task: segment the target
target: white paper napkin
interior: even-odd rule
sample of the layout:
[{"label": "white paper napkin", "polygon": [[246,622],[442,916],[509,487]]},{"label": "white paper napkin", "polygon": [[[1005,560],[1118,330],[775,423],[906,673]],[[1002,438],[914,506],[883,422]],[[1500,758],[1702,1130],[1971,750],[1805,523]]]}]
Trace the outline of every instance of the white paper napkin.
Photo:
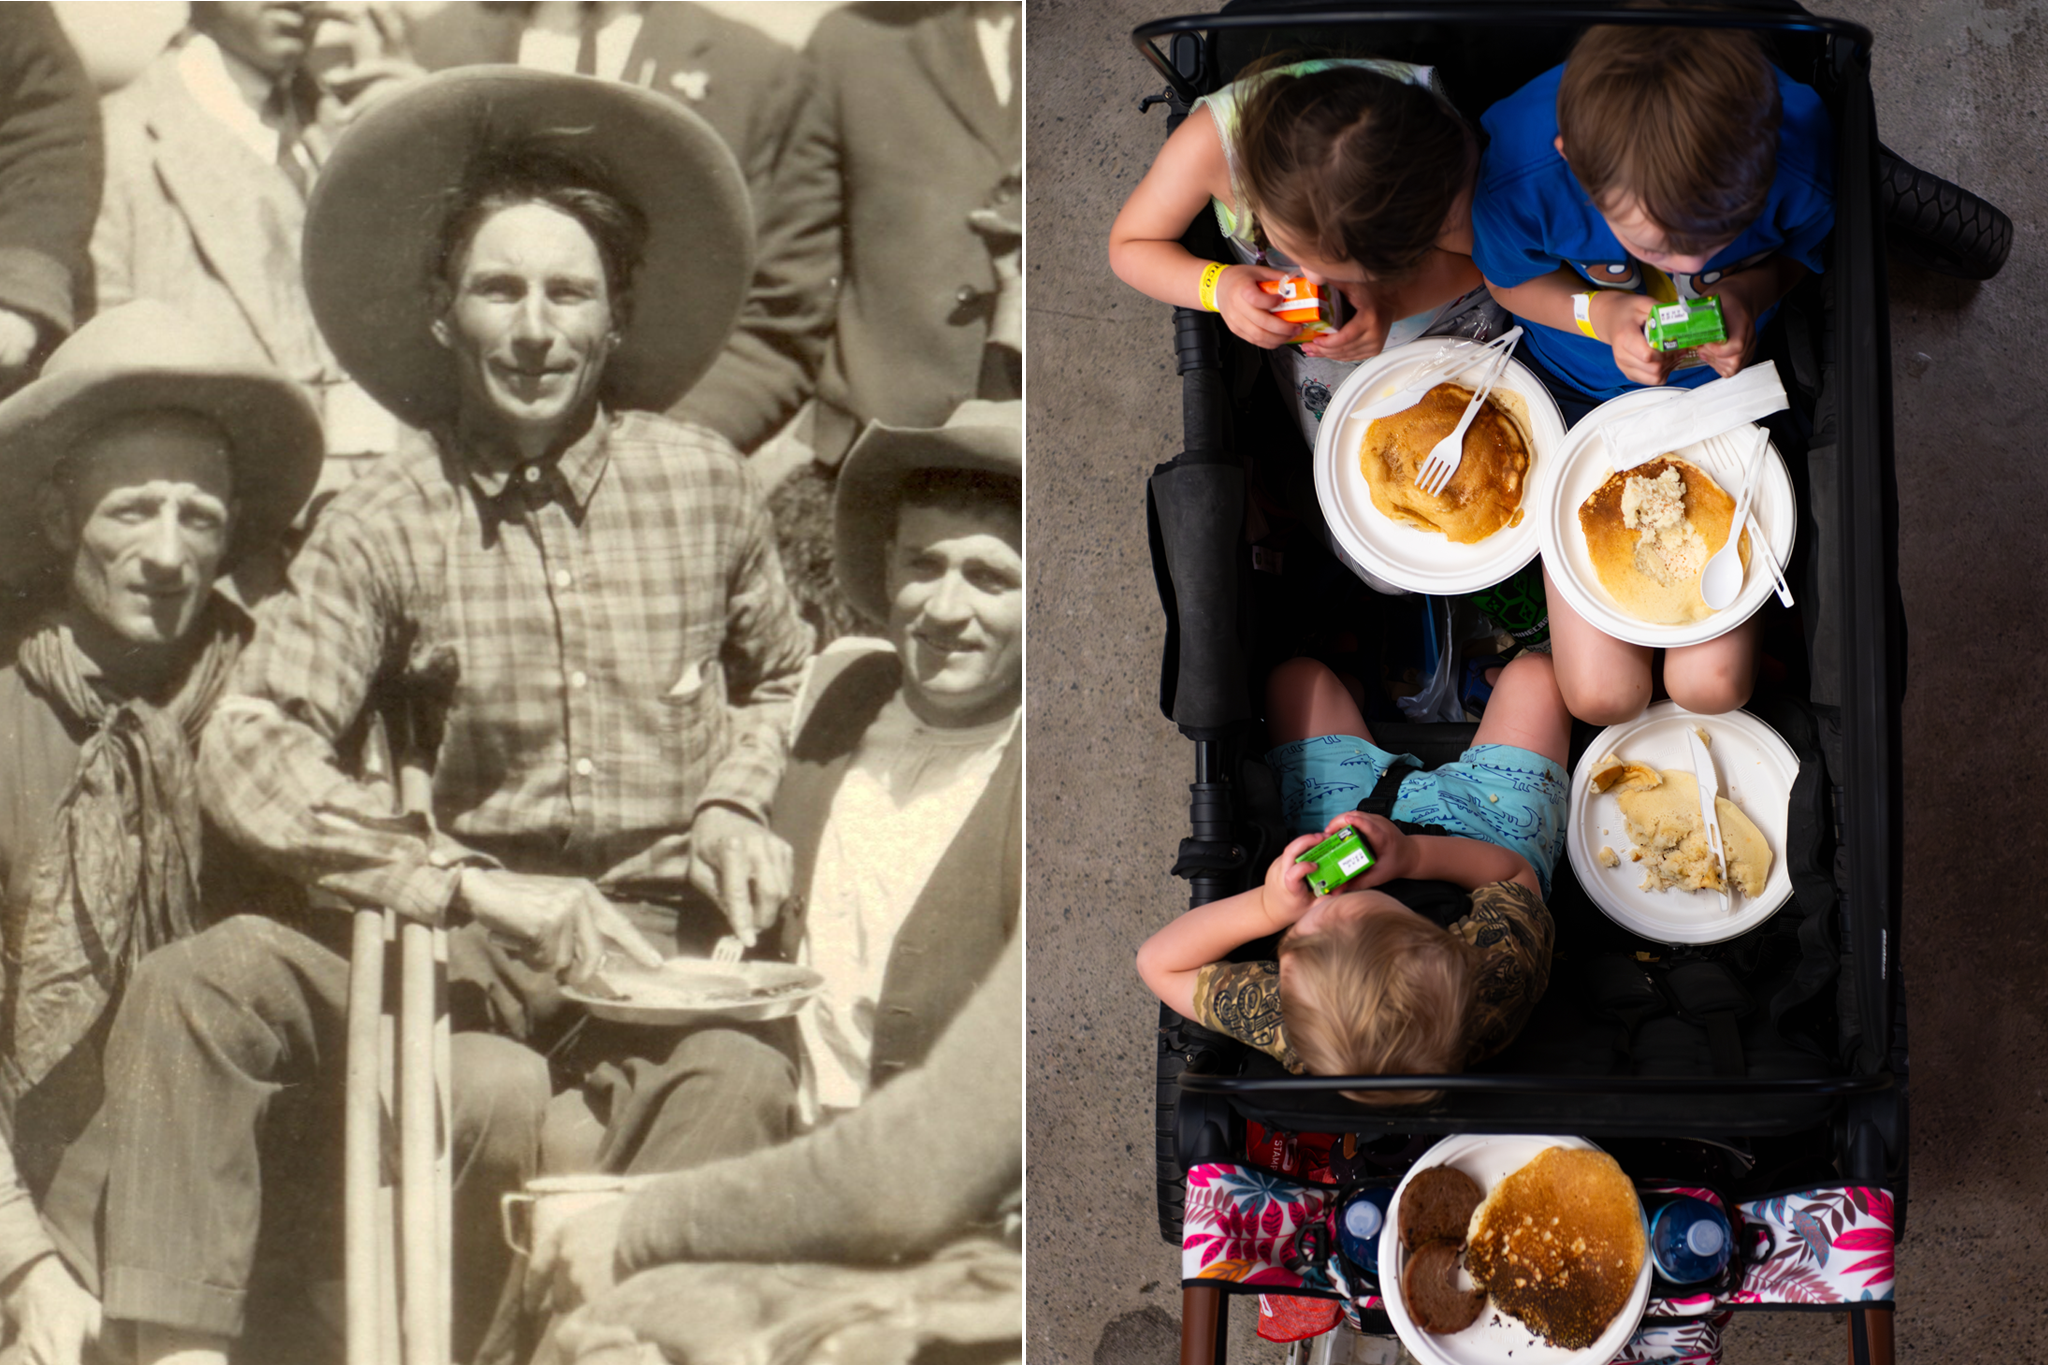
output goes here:
[{"label": "white paper napkin", "polygon": [[1605,423],[1603,434],[1616,471],[1630,468],[1664,454],[1747,425],[1789,405],[1773,363],[1763,360],[1728,378],[1715,380],[1697,388],[1664,396],[1664,400]]}]

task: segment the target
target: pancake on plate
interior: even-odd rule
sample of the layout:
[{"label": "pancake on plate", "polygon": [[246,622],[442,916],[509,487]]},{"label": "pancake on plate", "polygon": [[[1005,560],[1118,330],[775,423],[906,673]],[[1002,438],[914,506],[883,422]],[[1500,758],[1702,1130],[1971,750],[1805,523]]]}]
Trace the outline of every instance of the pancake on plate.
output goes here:
[{"label": "pancake on plate", "polygon": [[1414,486],[1416,472],[1438,442],[1452,433],[1475,391],[1451,382],[1431,388],[1415,407],[1375,420],[1369,425],[1360,449],[1360,467],[1375,507],[1391,520],[1443,535],[1454,544],[1474,544],[1521,520],[1523,495],[1531,462],[1525,422],[1511,412],[1521,398],[1496,386],[1465,433],[1460,466],[1440,493],[1428,496]]},{"label": "pancake on plate", "polygon": [[1497,1184],[1475,1214],[1466,1253],[1466,1268],[1495,1304],[1556,1347],[1579,1351],[1593,1345],[1631,1298],[1647,1252],[1641,1209],[1633,1185],[1610,1155],[1595,1150],[1550,1147]]},{"label": "pancake on plate", "polygon": [[[1633,847],[1628,857],[1645,866],[1644,890],[1720,891],[1727,888],[1716,859],[1712,857],[1701,813],[1697,780],[1692,772],[1678,769],[1662,771],[1660,781],[1651,785],[1624,784],[1617,797]],[[1727,856],[1729,875],[1745,897],[1754,898],[1762,893],[1772,865],[1773,853],[1766,839],[1746,814],[1726,797],[1717,795],[1715,807]]]},{"label": "pancake on plate", "polygon": [[[1711,477],[1690,463],[1668,455],[1613,475],[1580,505],[1579,518],[1590,558],[1602,585],[1625,613],[1652,624],[1681,625],[1704,619],[1713,613],[1700,595],[1699,580],[1709,558],[1727,541],[1735,502]],[[1746,569],[1752,553],[1746,530],[1738,550]]]}]

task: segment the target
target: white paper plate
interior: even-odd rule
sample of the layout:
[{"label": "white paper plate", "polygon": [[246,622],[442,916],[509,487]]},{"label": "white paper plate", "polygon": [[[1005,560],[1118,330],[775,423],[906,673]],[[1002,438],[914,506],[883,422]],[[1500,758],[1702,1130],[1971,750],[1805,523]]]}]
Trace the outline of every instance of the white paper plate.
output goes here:
[{"label": "white paper plate", "polygon": [[1359,467],[1359,450],[1368,425],[1346,421],[1350,409],[1395,392],[1426,363],[1478,345],[1461,339],[1425,338],[1362,362],[1336,390],[1319,426],[1314,459],[1317,497],[1334,538],[1351,557],[1373,574],[1412,591],[1440,595],[1477,591],[1505,580],[1537,556],[1542,505],[1534,500],[1538,474],[1565,441],[1565,427],[1555,402],[1532,371],[1511,360],[1499,384],[1522,398],[1527,413],[1532,467],[1524,487],[1522,521],[1472,545],[1453,544],[1444,536],[1389,519],[1373,505],[1368,485]]},{"label": "white paper plate", "polygon": [[[1669,944],[1705,944],[1728,940],[1764,922],[1791,897],[1792,888],[1785,860],[1789,796],[1801,765],[1795,753],[1775,730],[1748,712],[1736,711],[1716,716],[1695,716],[1668,700],[1652,706],[1638,719],[1601,731],[1573,774],[1566,846],[1573,869],[1590,898],[1611,920],[1646,939]],[[1708,748],[1721,783],[1721,794],[1739,806],[1764,836],[1774,855],[1763,892],[1753,901],[1734,892],[1731,914],[1724,914],[1714,893],[1642,890],[1643,868],[1626,857],[1630,846],[1616,792],[1593,793],[1589,778],[1596,764],[1611,754],[1660,769],[1694,770],[1684,734],[1696,724],[1712,739]],[[1612,847],[1622,860],[1616,868],[1601,867],[1594,856],[1602,846]]]},{"label": "white paper plate", "polygon": [[1630,1299],[1592,1346],[1574,1351],[1548,1345],[1517,1320],[1489,1304],[1471,1326],[1456,1334],[1438,1335],[1421,1330],[1410,1317],[1402,1299],[1400,1284],[1406,1257],[1398,1237],[1400,1198],[1417,1171],[1444,1164],[1468,1174],[1485,1192],[1550,1147],[1598,1150],[1595,1144],[1577,1136],[1463,1134],[1445,1138],[1422,1156],[1400,1183],[1390,1204],[1379,1250],[1379,1276],[1382,1298],[1396,1332],[1411,1354],[1426,1365],[1604,1365],[1623,1349],[1637,1328],[1648,1302],[1652,1269],[1647,1253]]},{"label": "white paper plate", "polygon": [[[1737,601],[1701,620],[1677,626],[1647,623],[1621,609],[1600,582],[1589,555],[1578,516],[1581,505],[1615,472],[1602,430],[1613,417],[1641,410],[1682,389],[1653,388],[1633,391],[1600,405],[1573,427],[1554,459],[1537,464],[1528,494],[1546,568],[1555,587],[1588,622],[1617,639],[1650,647],[1677,647],[1712,640],[1746,621],[1776,591],[1769,569],[1754,552]],[[1781,566],[1788,562],[1796,532],[1797,504],[1789,472],[1774,444],[1768,452],[1751,507]],[[1743,471],[1738,460],[1708,454],[1705,444],[1693,444],[1671,452],[1711,474],[1733,498],[1738,495]],[[1754,450],[1757,427],[1749,424],[1727,435],[1743,457]]]}]

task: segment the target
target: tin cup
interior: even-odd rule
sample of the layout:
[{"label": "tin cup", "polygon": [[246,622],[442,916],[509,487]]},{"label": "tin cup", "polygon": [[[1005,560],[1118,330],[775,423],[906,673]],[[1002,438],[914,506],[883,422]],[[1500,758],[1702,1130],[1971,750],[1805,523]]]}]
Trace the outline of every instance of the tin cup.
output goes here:
[{"label": "tin cup", "polygon": [[529,1181],[524,1189],[504,1195],[501,1201],[502,1230],[509,1247],[526,1258],[561,1225],[582,1212],[626,1195],[635,1183],[625,1176],[593,1174],[542,1177]]}]

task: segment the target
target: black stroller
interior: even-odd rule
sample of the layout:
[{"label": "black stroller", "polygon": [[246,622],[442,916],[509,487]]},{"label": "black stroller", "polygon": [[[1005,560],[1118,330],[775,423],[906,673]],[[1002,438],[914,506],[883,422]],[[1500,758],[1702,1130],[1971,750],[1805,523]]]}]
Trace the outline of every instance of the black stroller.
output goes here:
[{"label": "black stroller", "polygon": [[[1791,468],[1799,505],[1797,548],[1787,569],[1799,606],[1768,609],[1760,627],[1764,672],[1749,707],[1798,753],[1784,853],[1795,891],[1782,910],[1751,932],[1707,948],[1676,948],[1633,935],[1601,914],[1561,862],[1551,900],[1559,944],[1549,989],[1515,1045],[1470,1074],[1425,1079],[1443,1098],[1421,1109],[1359,1106],[1339,1091],[1416,1086],[1417,1078],[1288,1076],[1274,1060],[1161,1009],[1157,1080],[1160,1233],[1184,1250],[1183,1363],[1221,1360],[1230,1294],[1335,1300],[1362,1331],[1391,1332],[1372,1270],[1328,1255],[1332,1212],[1356,1190],[1397,1179],[1440,1136],[1565,1133],[1595,1139],[1644,1190],[1709,1190],[1734,1214],[1742,1249],[1708,1300],[1656,1280],[1642,1329],[1618,1359],[1715,1359],[1714,1313],[1779,1306],[1848,1309],[1854,1360],[1891,1359],[1891,1242],[1904,1232],[1908,1173],[1908,1051],[1898,956],[1901,876],[1900,716],[1905,650],[1897,565],[1885,248],[1935,270],[1983,280],[2003,264],[2012,226],[1994,207],[1903,163],[1876,140],[1867,30],[1774,2],[1649,12],[1590,4],[1238,4],[1219,13],[1158,20],[1133,35],[1164,80],[1170,126],[1252,61],[1273,52],[1386,57],[1429,64],[1467,119],[1560,61],[1583,26],[1597,22],[1731,26],[1759,32],[1780,67],[1821,94],[1837,128],[1836,217],[1827,270],[1800,283],[1758,345],[1776,364],[1792,405],[1766,422]],[[1429,598],[1383,598],[1367,591],[1330,555],[1303,448],[1256,351],[1230,337],[1207,312],[1174,310],[1186,447],[1147,486],[1154,567],[1168,626],[1160,706],[1196,746],[1190,825],[1175,866],[1197,906],[1248,888],[1285,842],[1255,699],[1271,666],[1304,652],[1370,680],[1391,673],[1426,623]],[[1381,698],[1366,714],[1379,745],[1441,764],[1471,744],[1471,724],[1409,724]],[[1799,1282],[1781,1251],[1797,1243],[1865,1251],[1850,1287]],[[1185,239],[1196,256],[1229,260],[1206,214]],[[1245,513],[1255,503],[1270,534],[1250,544]],[[1265,1241],[1233,1238],[1233,1227],[1264,1217]],[[1594,731],[1576,726],[1572,762],[1583,757]]]}]

